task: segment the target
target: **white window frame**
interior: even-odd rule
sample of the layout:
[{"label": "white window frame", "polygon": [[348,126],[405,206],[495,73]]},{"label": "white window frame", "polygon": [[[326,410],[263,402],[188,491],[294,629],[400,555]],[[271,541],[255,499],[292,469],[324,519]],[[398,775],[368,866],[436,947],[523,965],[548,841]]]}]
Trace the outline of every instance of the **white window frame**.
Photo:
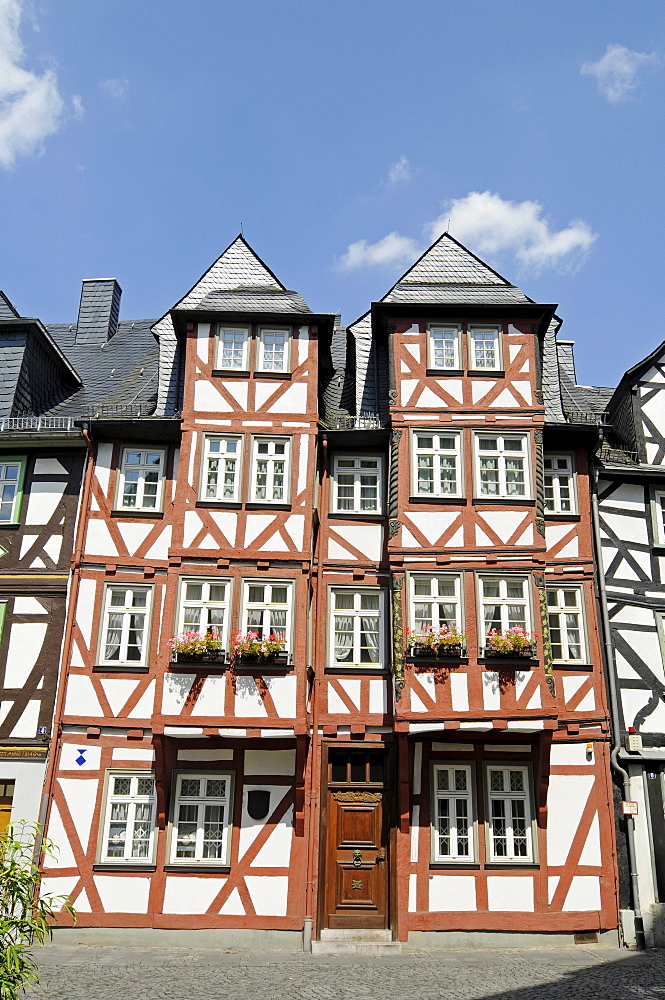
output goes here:
[{"label": "white window frame", "polygon": [[[437,371],[462,371],[462,364],[461,327],[457,324],[431,324],[428,328],[428,368]],[[436,347],[437,334],[444,334],[442,340],[449,342],[443,344],[440,350]],[[443,360],[443,364],[436,362]],[[449,355],[452,350],[452,357]]]},{"label": "white window frame", "polygon": [[[106,771],[102,822],[100,828],[98,855],[99,863],[103,864],[128,866],[132,865],[143,866],[153,864],[156,844],[156,809],[155,776],[154,771],[141,769],[133,770],[113,770]],[[137,822],[136,818],[137,806],[150,806],[150,816],[148,822],[150,829],[147,854],[140,857],[132,857],[131,851],[132,839]],[[122,857],[108,855],[111,823],[126,823],[126,830],[131,830],[132,837],[125,837]],[[111,819],[114,804],[124,804],[128,806],[126,819]],[[115,778],[130,780],[130,791],[126,793],[115,793]],[[140,779],[150,779],[152,783],[152,794],[138,794],[139,783]]]},{"label": "white window frame", "polygon": [[[503,370],[502,343],[502,327],[495,324],[484,325],[480,324],[469,325],[467,333],[468,343],[468,367],[470,371],[477,372],[496,372]],[[493,333],[495,364],[491,365],[482,364],[478,365],[478,357],[476,353],[476,333],[484,334]]]},{"label": "white window frame", "polygon": [[[290,502],[291,474],[291,438],[283,436],[255,435],[252,439],[252,452],[250,498],[252,502],[269,505],[274,503],[285,504]],[[258,472],[258,464],[264,460],[267,464],[266,497],[257,497],[259,487],[257,482]],[[283,462],[284,466],[282,490],[282,497],[271,496],[275,491],[275,464],[279,462]],[[274,444],[285,444],[284,455],[275,454]],[[268,454],[259,454],[259,447],[263,444],[268,444]]]},{"label": "white window frame", "polygon": [[[577,496],[575,472],[572,453],[555,453],[545,452],[544,457],[544,478],[545,488],[544,507],[546,516],[557,513],[570,514],[577,514]],[[548,462],[552,464],[557,463],[566,463],[563,468],[548,468]],[[568,490],[569,497],[562,496],[562,488]],[[551,492],[551,498],[548,498],[548,478],[551,482],[549,488]],[[568,479],[567,488],[562,482],[563,477]],[[569,504],[569,510],[564,509],[566,500]]]},{"label": "white window frame", "polygon": [[[154,513],[159,513],[163,511],[166,452],[164,448],[144,446],[140,445],[135,447],[128,445],[122,447],[116,493],[116,509],[126,512],[130,515],[135,512]],[[136,504],[132,505],[125,502],[125,488],[127,481],[127,472],[138,468],[139,474],[137,481]],[[146,476],[157,469],[157,486],[154,505],[146,504]],[[127,462],[128,454],[140,454],[140,461],[129,466]],[[147,459],[148,455],[160,456],[159,464],[148,463]]]},{"label": "white window frame", "polygon": [[[418,633],[422,632],[424,617],[416,617],[416,606],[420,604],[425,605],[430,604],[430,614],[428,618],[435,629],[444,623],[439,620],[441,616],[437,612],[436,621],[432,610],[435,605],[453,604],[454,612],[452,619],[459,631],[464,631],[464,612],[462,596],[461,580],[460,575],[435,573],[410,573],[409,578],[409,626]],[[438,595],[439,582],[453,585],[453,595]],[[428,581],[430,585],[430,594],[417,594],[416,590],[419,584],[423,590]]]},{"label": "white window frame", "polygon": [[[226,503],[239,502],[242,477],[243,441],[242,436],[232,435],[204,434],[203,439],[203,459],[201,463],[201,470],[199,494],[199,499],[203,501]],[[209,483],[211,472],[210,466],[215,460],[219,463],[216,471],[217,481],[214,487],[214,496],[209,495],[211,487]],[[233,485],[229,495],[225,495],[227,488],[226,477],[230,471],[233,476]],[[219,444],[219,452],[214,452],[211,448],[211,444]],[[231,448],[232,444],[236,446],[235,453]]]},{"label": "white window frame", "polygon": [[[435,762],[432,767],[431,856],[433,863],[444,864],[474,864],[477,858],[476,834],[475,785],[474,764],[446,760]],[[450,843],[450,854],[442,853],[440,848],[439,803],[445,799],[448,803],[449,816],[451,820],[449,837]],[[459,818],[457,805],[460,801],[466,803],[466,824],[461,834],[458,824]],[[448,772],[448,790],[439,790],[439,776],[440,772]],[[466,788],[456,789],[457,777],[456,772],[464,772]],[[459,849],[462,840],[468,841],[468,853],[462,854]]]},{"label": "white window frame", "polygon": [[[485,619],[485,605],[500,606],[500,621],[499,630],[504,633],[511,627],[520,626],[528,632],[532,632],[532,599],[530,577],[523,575],[504,575],[482,574],[477,577],[478,587],[478,601],[479,645],[484,648],[487,644],[487,635],[489,630]],[[499,597],[485,596],[483,586],[484,582],[499,584]],[[524,607],[525,611],[523,623],[515,616],[511,616],[510,606]],[[509,586],[520,584],[522,592],[521,597],[509,596],[508,591]],[[493,625],[489,628],[498,627]]]},{"label": "white window frame", "polygon": [[[103,665],[128,668],[137,668],[147,666],[151,639],[151,617],[153,586],[117,582],[104,585],[98,656],[98,664]],[[128,659],[131,618],[132,614],[143,614],[143,641],[140,659]],[[106,658],[106,652],[110,628],[109,619],[111,614],[121,615],[119,651],[118,658]],[[128,594],[144,593],[146,597],[145,606],[132,607]],[[112,593],[124,591],[125,596],[123,605],[111,605]]]},{"label": "white window frame", "polygon": [[[244,373],[249,371],[249,328],[245,326],[232,324],[218,324],[216,329],[215,344],[215,370]],[[242,345],[238,363],[224,364],[223,351],[223,336],[225,332],[242,335]],[[231,361],[235,362],[235,355],[237,351],[234,345]],[[233,342],[238,343],[239,338],[235,337]]]},{"label": "white window frame", "polygon": [[[335,454],[333,460],[333,467],[331,499],[333,513],[342,514],[356,514],[366,516],[381,516],[383,512],[383,457],[379,455],[369,454]],[[366,509],[362,508],[363,499],[361,494],[363,474],[368,477],[376,473],[376,506],[372,509]],[[340,507],[339,486],[339,474],[353,476],[353,504],[352,508]],[[375,470],[361,467],[363,462],[371,462],[376,463]],[[339,461],[352,462],[354,467],[340,468]]]},{"label": "white window frame", "polygon": [[[501,499],[517,502],[532,499],[532,487],[530,449],[530,434],[494,432],[488,431],[474,431],[474,444],[475,498],[480,501]],[[508,466],[509,461],[518,457],[523,459],[524,493],[509,492],[508,477],[511,471]],[[497,492],[483,491],[482,471],[481,466],[481,458],[496,459],[496,470],[498,474]],[[480,450],[481,439],[496,439],[498,445],[493,449]],[[506,447],[506,442],[518,440],[522,442],[522,450],[518,451]]]},{"label": "white window frame", "polygon": [[[23,495],[27,456],[0,456],[0,525],[15,524],[19,522]],[[17,469],[16,476],[7,477],[7,472],[12,470]],[[1,509],[10,504],[8,516],[3,516],[5,512]]]},{"label": "white window frame", "polygon": [[[268,326],[260,328],[258,339],[258,353],[257,358],[256,371],[265,374],[288,374],[290,371],[290,362],[292,333],[291,329],[287,327]],[[284,339],[282,367],[275,367],[273,363],[266,359],[266,343],[267,335],[273,335],[278,334],[283,335]]]},{"label": "white window frame", "polygon": [[653,525],[654,531],[654,543],[658,546],[665,546],[665,491],[661,490],[654,490],[652,500]]},{"label": "white window frame", "polygon": [[[486,805],[485,812],[487,862],[494,864],[530,864],[535,862],[534,808],[530,767],[526,764],[500,761],[484,761]],[[505,828],[506,848],[506,855],[497,853],[496,848],[499,835],[495,828],[494,802],[503,801],[506,805],[506,824]],[[525,838],[526,853],[520,854],[515,852],[515,817],[514,802],[524,802],[524,834],[518,835]],[[510,772],[521,772],[523,791],[504,791],[492,790],[492,774],[496,770],[504,773],[503,786],[510,788]]]},{"label": "white window frame", "polygon": [[[412,458],[411,473],[411,496],[421,499],[436,499],[459,498],[464,495],[464,464],[461,432],[427,429],[418,429],[413,428],[411,435],[411,454]],[[420,490],[419,457],[421,456],[432,456],[433,490],[429,492]],[[441,473],[442,459],[452,455],[455,459],[455,491],[443,491]],[[432,448],[419,447],[420,438],[432,438]],[[440,443],[452,439],[454,443],[452,448],[444,447]]]},{"label": "white window frame", "polygon": [[[589,665],[586,636],[584,592],[582,585],[562,585],[553,586],[546,586],[549,626],[553,660],[557,663],[564,663],[569,666]],[[576,615],[579,634],[580,657],[570,657],[570,647],[575,644],[570,642],[564,622],[560,622],[559,627],[561,642],[562,655],[558,657],[554,655],[554,644],[552,640],[552,618],[555,614],[564,619],[566,615]],[[575,594],[575,605],[569,605],[565,604],[565,593]],[[552,594],[555,598],[555,603],[550,603]]]},{"label": "white window frame", "polygon": [[[232,579],[213,576],[202,577],[182,576],[179,582],[177,621],[177,632],[196,631],[201,635],[205,635],[209,626],[218,632],[222,644],[225,649],[228,637],[229,621],[232,605]],[[187,608],[199,608],[201,612],[200,619],[198,626],[185,622]],[[215,623],[209,623],[210,612],[219,609],[223,609],[223,621],[221,628]],[[202,595],[200,599],[187,597],[189,585],[202,586]],[[211,587],[225,587],[224,597],[222,601],[210,598]]]},{"label": "white window frame", "polygon": [[[276,579],[259,577],[243,579],[241,618],[241,634],[260,630],[259,634],[266,637],[272,634],[279,634],[284,629],[284,650],[290,652],[292,643],[292,634],[294,581],[286,579]],[[287,588],[287,598],[286,603],[273,601],[273,588]],[[264,598],[259,601],[252,600],[251,588],[260,587],[267,588],[268,593],[264,592]],[[271,620],[271,612],[285,613],[285,626],[275,625]],[[261,612],[261,623],[249,623],[250,612],[255,612],[254,618]]]},{"label": "white window frame", "polygon": [[[233,824],[234,771],[185,771],[179,770],[174,773],[169,835],[169,864],[176,865],[202,867],[222,867],[229,866]],[[224,810],[222,829],[220,857],[204,857],[204,833],[205,811],[207,805],[221,805]],[[194,856],[178,857],[178,836],[181,824],[185,822],[196,822],[196,830],[194,837]],[[196,780],[205,784],[198,786],[202,794],[189,796],[182,794],[183,781]],[[225,781],[225,796],[207,795],[207,781]],[[184,805],[196,806],[196,821],[185,821],[180,819],[180,807]]]},{"label": "white window frame", "polygon": [[[329,591],[329,666],[339,669],[361,669],[382,670],[386,662],[386,644],[385,591],[380,587],[358,587],[330,586]],[[362,659],[363,648],[370,649],[362,646],[362,617],[378,619],[378,659],[373,662],[370,658]],[[336,660],[336,616],[352,619],[351,633],[352,639],[350,648],[352,652],[351,659]],[[336,594],[353,595],[353,609],[336,609]],[[378,610],[374,609],[362,608],[362,599],[364,595],[378,596]]]}]

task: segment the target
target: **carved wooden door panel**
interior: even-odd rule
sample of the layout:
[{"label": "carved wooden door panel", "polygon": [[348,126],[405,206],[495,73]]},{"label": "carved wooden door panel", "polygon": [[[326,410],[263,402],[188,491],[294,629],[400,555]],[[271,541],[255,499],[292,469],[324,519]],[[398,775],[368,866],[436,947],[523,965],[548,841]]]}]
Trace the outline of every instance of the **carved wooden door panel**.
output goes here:
[{"label": "carved wooden door panel", "polygon": [[388,824],[384,804],[385,782],[385,754],[381,751],[335,750],[330,751],[328,769],[328,794],[325,879],[325,923],[330,928],[384,928],[388,926]]}]

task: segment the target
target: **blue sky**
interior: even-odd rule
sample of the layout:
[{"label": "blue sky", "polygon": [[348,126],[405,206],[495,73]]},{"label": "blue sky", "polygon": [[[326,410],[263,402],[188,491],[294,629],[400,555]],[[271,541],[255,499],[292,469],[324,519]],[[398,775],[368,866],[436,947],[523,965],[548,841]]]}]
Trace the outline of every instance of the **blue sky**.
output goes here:
[{"label": "blue sky", "polygon": [[609,385],[665,338],[661,317],[665,306],[664,164],[665,4],[650,2],[445,0],[193,0],[188,4],[171,0],[0,0],[0,286],[24,315],[37,315],[47,322],[75,320],[82,278],[116,276],[123,287],[122,319],[158,316],[177,300],[240,231],[287,286],[299,290],[315,310],[340,312],[349,323],[390,287],[416,254],[451,220],[450,232],[537,300],[559,303],[563,337],[575,340],[580,382]]}]

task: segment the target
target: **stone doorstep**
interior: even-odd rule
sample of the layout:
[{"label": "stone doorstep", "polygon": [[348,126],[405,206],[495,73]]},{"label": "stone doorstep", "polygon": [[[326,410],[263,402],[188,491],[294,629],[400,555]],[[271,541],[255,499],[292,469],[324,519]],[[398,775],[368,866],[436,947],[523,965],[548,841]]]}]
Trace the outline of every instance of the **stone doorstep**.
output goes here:
[{"label": "stone doorstep", "polygon": [[396,954],[401,952],[401,942],[393,941],[390,929],[322,929],[319,941],[312,941],[312,955],[334,955],[355,954],[373,956]]}]

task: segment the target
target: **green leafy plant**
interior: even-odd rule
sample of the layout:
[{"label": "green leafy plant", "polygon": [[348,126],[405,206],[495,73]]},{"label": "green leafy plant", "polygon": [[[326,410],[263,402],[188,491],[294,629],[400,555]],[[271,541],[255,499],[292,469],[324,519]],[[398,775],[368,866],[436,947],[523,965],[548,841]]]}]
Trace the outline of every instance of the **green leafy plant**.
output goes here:
[{"label": "green leafy plant", "polygon": [[232,634],[231,643],[234,654],[241,657],[255,657],[259,658],[268,656],[284,651],[285,641],[279,635],[271,634],[265,637],[256,632],[250,632],[243,634],[236,632]]},{"label": "green leafy plant", "polygon": [[414,630],[407,627],[407,644],[428,647],[434,649],[449,647],[466,646],[467,634],[458,630],[454,622],[449,626],[444,624],[438,627],[432,626],[427,626],[420,631]]},{"label": "green leafy plant", "polygon": [[217,632],[207,632],[202,634],[195,631],[188,631],[173,636],[168,640],[168,644],[172,652],[191,655],[201,655],[207,652],[211,652],[220,651],[222,647],[220,636]]},{"label": "green leafy plant", "polygon": [[[39,829],[37,825],[19,823],[0,834],[0,1000],[17,1000],[27,988],[39,985],[39,973],[32,952],[35,945],[43,945],[51,939],[57,910],[66,911],[75,921],[75,911],[65,896],[39,895],[39,886],[43,871],[34,858],[35,846]],[[45,857],[56,858],[57,850],[51,841],[43,840],[42,847]]]}]

